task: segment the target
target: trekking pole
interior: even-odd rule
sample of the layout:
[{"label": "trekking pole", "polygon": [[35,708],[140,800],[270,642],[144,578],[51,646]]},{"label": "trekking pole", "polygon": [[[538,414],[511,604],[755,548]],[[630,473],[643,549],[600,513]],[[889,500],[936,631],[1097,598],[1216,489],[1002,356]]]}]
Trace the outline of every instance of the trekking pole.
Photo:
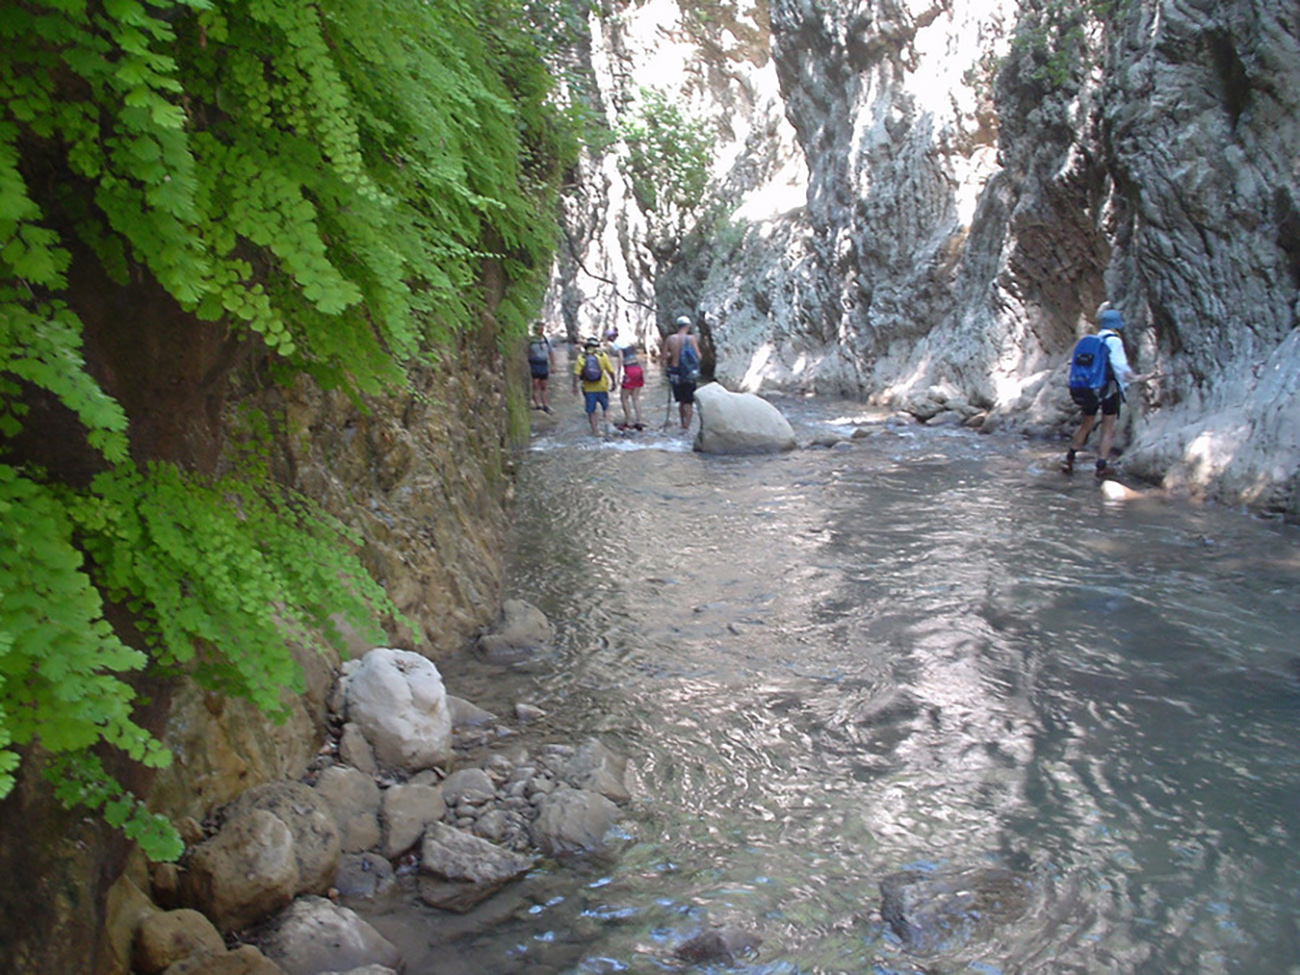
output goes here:
[{"label": "trekking pole", "polygon": [[[667,394],[665,420],[661,429],[667,429],[670,423],[671,417],[672,395],[671,381],[666,382]],[[667,379],[665,374],[665,379]]]}]

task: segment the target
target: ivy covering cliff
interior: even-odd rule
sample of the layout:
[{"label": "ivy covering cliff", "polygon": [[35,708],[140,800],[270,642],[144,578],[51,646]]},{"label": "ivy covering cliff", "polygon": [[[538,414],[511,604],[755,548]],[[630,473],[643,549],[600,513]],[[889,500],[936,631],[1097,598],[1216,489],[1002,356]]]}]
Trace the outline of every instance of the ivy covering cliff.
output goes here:
[{"label": "ivy covering cliff", "polygon": [[[0,799],[12,789],[22,761],[42,766],[63,803],[95,808],[158,859],[179,853],[177,834],[109,773],[123,757],[157,767],[171,757],[140,724],[132,673],[189,674],[216,690],[249,698],[272,712],[300,680],[285,642],[327,639],[335,613],[362,627],[392,609],[383,590],[363,571],[345,527],[271,478],[261,448],[265,422],[254,419],[237,450],[211,420],[167,405],[194,402],[220,414],[222,380],[238,365],[279,384],[300,376],[359,395],[402,383],[406,367],[437,362],[460,337],[491,322],[500,343],[522,334],[549,267],[558,176],[576,151],[575,128],[555,106],[551,82],[524,10],[508,0],[153,0],[29,0],[0,8],[0,580]],[[183,389],[144,409],[139,378]]]}]

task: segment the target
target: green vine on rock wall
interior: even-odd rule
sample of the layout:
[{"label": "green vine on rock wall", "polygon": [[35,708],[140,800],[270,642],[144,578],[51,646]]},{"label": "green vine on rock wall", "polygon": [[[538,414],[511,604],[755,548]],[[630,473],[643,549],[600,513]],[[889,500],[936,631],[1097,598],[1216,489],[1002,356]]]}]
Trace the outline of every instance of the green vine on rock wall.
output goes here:
[{"label": "green vine on rock wall", "polygon": [[[96,809],[157,859],[178,854],[176,833],[113,779],[111,751],[151,767],[171,757],[137,722],[134,675],[183,673],[277,713],[302,680],[286,645],[330,634],[335,612],[362,626],[393,610],[381,588],[362,570],[351,535],[318,508],[271,481],[255,450],[236,475],[213,481],[143,452],[124,409],[88,368],[82,348],[86,294],[69,285],[78,262],[92,261],[126,298],[107,326],[123,349],[148,328],[217,330],[264,353],[273,376],[288,380],[301,373],[357,393],[382,390],[461,333],[481,328],[489,303],[480,286],[486,261],[503,269],[495,321],[504,338],[523,335],[550,266],[559,175],[578,151],[572,123],[556,108],[536,37],[516,0],[26,0],[0,5],[0,799],[13,789],[21,757],[40,765],[64,803]],[[52,404],[75,420],[84,443],[66,445],[95,468],[64,471],[38,465],[23,444],[42,434],[31,425]],[[175,307],[163,322],[136,320],[160,290]],[[131,647],[109,621],[130,619]]]}]

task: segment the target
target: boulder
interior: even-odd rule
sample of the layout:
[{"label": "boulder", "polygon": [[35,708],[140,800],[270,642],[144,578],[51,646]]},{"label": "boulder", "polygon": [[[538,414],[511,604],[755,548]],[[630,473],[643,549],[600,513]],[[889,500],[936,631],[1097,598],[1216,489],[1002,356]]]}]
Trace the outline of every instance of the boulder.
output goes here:
[{"label": "boulder", "polygon": [[191,956],[170,966],[165,970],[164,975],[287,975],[283,969],[265,957],[259,949],[252,945],[245,944],[229,952],[223,951]]},{"label": "boulder", "polygon": [[617,805],[599,793],[571,788],[561,788],[548,795],[540,802],[538,816],[532,825],[532,838],[535,845],[547,855],[558,856],[591,852],[604,848],[606,835],[616,822],[619,811]]},{"label": "boulder", "polygon": [[442,784],[442,794],[446,803],[453,806],[463,802],[474,804],[480,804],[491,800],[496,795],[496,786],[489,774],[483,768],[470,768],[454,771]]},{"label": "boulder", "polygon": [[397,971],[404,964],[398,949],[351,909],[337,905],[324,898],[308,896],[299,899],[279,916],[263,937],[262,947],[265,954],[279,965],[287,975],[316,975],[329,971],[345,972],[364,966],[377,964]]},{"label": "boulder", "polygon": [[756,953],[763,940],[760,935],[736,926],[726,925],[701,931],[677,947],[673,952],[676,957],[693,965],[715,965],[734,966],[737,960]]},{"label": "boulder", "polygon": [[332,766],[322,771],[315,788],[325,799],[339,828],[341,850],[348,853],[365,851],[376,847],[380,841],[379,812],[381,801],[381,793],[372,776],[357,769],[340,766]]},{"label": "boulder", "polygon": [[434,907],[464,913],[531,868],[531,859],[444,824],[435,823],[430,825],[424,836],[418,888],[421,899]]},{"label": "boulder", "polygon": [[334,886],[340,899],[348,905],[362,903],[372,905],[384,903],[395,890],[396,881],[394,867],[385,857],[370,852],[345,854],[341,859]]},{"label": "boulder", "polygon": [[576,788],[596,792],[617,803],[630,801],[631,793],[626,781],[627,759],[614,753],[598,740],[593,738],[583,744],[562,770],[562,778]]},{"label": "boulder", "polygon": [[152,913],[142,921],[135,935],[132,956],[133,969],[141,975],[157,975],[176,962],[197,954],[226,952],[226,947],[223,938],[211,921],[200,912],[190,909]]},{"label": "boulder", "polygon": [[1023,916],[1031,905],[1032,887],[1026,878],[1003,868],[977,867],[944,871],[905,870],[889,875],[880,881],[882,917],[910,950],[926,954],[960,948],[974,938],[987,936],[997,925],[1013,921]]},{"label": "boulder", "polygon": [[182,881],[182,899],[210,918],[223,932],[240,929],[290,903],[298,890],[300,878],[294,854],[294,838],[289,826],[275,814],[263,809],[252,809],[230,818],[215,836],[193,848]]},{"label": "boulder", "polygon": [[353,723],[347,723],[343,726],[338,745],[338,757],[345,764],[372,775],[379,771],[373,749],[358,726]]},{"label": "boulder", "polygon": [[753,393],[732,393],[717,383],[711,383],[696,389],[695,400],[700,418],[700,428],[695,443],[696,451],[713,454],[744,454],[777,452],[791,450],[796,446],[795,434],[790,424],[775,406]]},{"label": "boulder", "polygon": [[341,850],[339,830],[324,798],[314,789],[301,782],[280,781],[263,784],[247,791],[235,799],[226,809],[227,818],[252,809],[261,809],[271,812],[288,825],[293,837],[293,852],[298,872],[298,886],[295,893],[324,893],[329,887],[336,871]]},{"label": "boulder", "polygon": [[517,599],[506,599],[503,604],[501,620],[493,630],[479,638],[478,645],[479,651],[491,660],[507,662],[528,656],[549,644],[554,635],[554,628],[543,612],[525,601]]},{"label": "boulder", "polygon": [[345,707],[347,720],[357,725],[374,750],[375,757],[382,766],[417,771],[445,763],[452,753],[451,719],[445,688],[440,674],[433,662],[413,652],[387,648],[378,648],[369,652],[346,676]]},{"label": "boulder", "polygon": [[392,786],[384,792],[381,803],[380,818],[383,833],[382,852],[391,859],[402,855],[418,843],[429,823],[440,821],[447,810],[441,787],[409,783]]}]

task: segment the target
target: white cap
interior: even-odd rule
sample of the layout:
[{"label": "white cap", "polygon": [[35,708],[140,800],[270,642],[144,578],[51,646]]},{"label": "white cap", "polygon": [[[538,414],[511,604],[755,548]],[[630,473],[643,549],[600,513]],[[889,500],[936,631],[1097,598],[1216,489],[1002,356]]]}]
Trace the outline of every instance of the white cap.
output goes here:
[{"label": "white cap", "polygon": [[692,325],[692,319],[686,315],[676,317],[675,324],[679,326],[684,325]]}]

